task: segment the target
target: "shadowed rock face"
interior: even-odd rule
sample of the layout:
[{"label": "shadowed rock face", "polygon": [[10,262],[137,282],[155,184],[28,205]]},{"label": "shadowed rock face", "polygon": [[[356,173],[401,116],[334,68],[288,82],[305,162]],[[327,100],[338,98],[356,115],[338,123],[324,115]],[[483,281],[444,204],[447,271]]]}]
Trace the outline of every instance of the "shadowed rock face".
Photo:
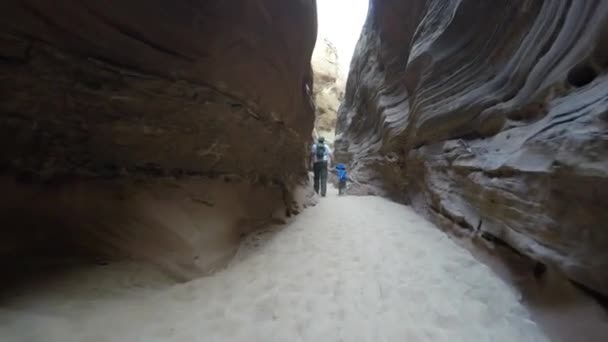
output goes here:
[{"label": "shadowed rock face", "polygon": [[[146,1],[130,0],[102,4],[95,1],[5,1],[2,5],[0,52],[2,89],[2,162],[15,169],[37,172],[99,174],[121,168],[129,170],[148,166],[163,172],[174,170],[199,173],[259,173],[274,179],[303,170],[298,162],[300,146],[312,130],[313,110],[306,95],[306,86],[311,87],[310,58],[315,39],[315,9],[313,1],[248,1],[240,3],[216,1]],[[277,169],[275,160],[281,159],[293,169]],[[264,151],[275,158],[260,158]]]},{"label": "shadowed rock face", "polygon": [[608,213],[603,205],[608,199],[608,49],[608,3],[601,1],[408,1],[376,0],[371,2],[370,13],[356,50],[338,120],[338,157],[351,163],[352,173],[359,183],[354,191],[378,193],[408,202],[444,227],[456,228],[499,238],[526,255],[555,267],[572,279],[604,294],[608,294]]},{"label": "shadowed rock face", "polygon": [[[28,225],[43,231],[40,245],[64,226],[70,226],[69,232],[82,232],[77,228],[86,224],[94,226],[86,229],[102,236],[118,224],[96,224],[104,219],[86,214],[99,203],[115,199],[107,208],[106,215],[121,210],[120,222],[130,222],[119,229],[124,236],[111,238],[113,248],[121,244],[121,254],[139,254],[125,246],[147,234],[125,233],[139,224],[132,218],[156,222],[158,230],[187,241],[195,251],[199,247],[192,234],[169,232],[171,224],[150,216],[150,210],[130,211],[122,209],[142,204],[139,193],[163,201],[180,193],[176,188],[183,187],[182,198],[197,198],[205,213],[216,203],[222,202],[215,214],[191,215],[197,208],[185,209],[180,224],[190,225],[193,231],[203,232],[221,225],[230,237],[249,223],[266,220],[286,202],[290,206],[290,193],[306,176],[304,160],[314,121],[314,110],[310,96],[312,81],[310,60],[316,37],[316,6],[314,0],[216,1],[53,1],[9,1],[0,3],[0,164],[7,184],[15,184],[14,192],[3,200],[5,215],[21,211],[31,213]],[[29,234],[16,234],[18,240],[2,248],[1,253],[14,253],[22,248]],[[163,234],[150,233],[156,250],[163,250]],[[67,200],[54,202],[52,195],[86,201],[80,208]],[[18,217],[10,229],[26,232]],[[48,217],[53,217],[54,228],[40,228]],[[92,244],[97,240],[88,235],[78,236]],[[242,184],[227,186],[223,192],[218,184]],[[223,220],[213,222],[212,215]]]}]

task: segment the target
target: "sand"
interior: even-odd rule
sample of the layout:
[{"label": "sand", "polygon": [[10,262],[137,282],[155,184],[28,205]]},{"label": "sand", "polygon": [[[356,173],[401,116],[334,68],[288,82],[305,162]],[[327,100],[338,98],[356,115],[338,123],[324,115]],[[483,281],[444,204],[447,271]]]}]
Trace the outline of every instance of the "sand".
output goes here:
[{"label": "sand", "polygon": [[541,330],[530,318],[516,292],[465,250],[409,208],[377,197],[337,197],[333,192],[315,207],[304,211],[290,225],[250,235],[227,267],[211,276],[180,284],[172,284],[161,275],[136,264],[111,265],[76,271],[43,284],[36,290],[25,290],[3,299],[0,309],[0,341],[59,341],[63,342],[142,341],[441,341],[547,341]]}]

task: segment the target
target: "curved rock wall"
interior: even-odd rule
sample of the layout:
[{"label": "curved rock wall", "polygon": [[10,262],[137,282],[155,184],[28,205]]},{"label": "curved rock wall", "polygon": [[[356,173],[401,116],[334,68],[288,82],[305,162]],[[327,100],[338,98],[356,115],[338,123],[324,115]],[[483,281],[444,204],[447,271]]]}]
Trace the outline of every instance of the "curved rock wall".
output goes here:
[{"label": "curved rock wall", "polygon": [[350,162],[357,184],[355,191],[378,193],[408,202],[444,227],[463,229],[480,234],[499,238],[526,255],[555,267],[572,279],[604,294],[608,294],[608,214],[603,205],[608,199],[608,47],[608,4],[604,1],[509,1],[441,0],[413,1],[373,0],[366,24],[357,47],[338,121],[338,157]]},{"label": "curved rock wall", "polygon": [[[0,253],[45,250],[50,236],[61,237],[61,243],[82,246],[81,240],[98,245],[84,249],[107,254],[165,256],[174,264],[186,265],[189,258],[172,258],[190,246],[193,257],[210,244],[207,232],[215,231],[232,241],[249,226],[258,226],[286,204],[291,207],[294,187],[306,178],[305,155],[314,121],[314,107],[310,95],[313,83],[310,61],[316,37],[316,5],[314,0],[218,1],[52,1],[14,1],[0,3],[0,165],[7,190],[4,194],[2,215],[14,218],[6,228],[13,239],[3,247]],[[133,245],[152,244],[146,253]],[[177,205],[176,197],[191,204]],[[104,203],[101,216],[94,209]],[[28,226],[37,232],[27,235]],[[26,221],[20,213],[30,213]],[[161,241],[183,241],[175,244]],[[169,208],[158,203],[171,203]]]}]

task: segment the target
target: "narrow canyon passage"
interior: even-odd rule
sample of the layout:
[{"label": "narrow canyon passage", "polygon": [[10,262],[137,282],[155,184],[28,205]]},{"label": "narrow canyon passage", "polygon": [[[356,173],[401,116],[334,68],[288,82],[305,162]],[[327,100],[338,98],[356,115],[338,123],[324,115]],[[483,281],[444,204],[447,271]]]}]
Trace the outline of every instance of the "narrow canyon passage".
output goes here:
[{"label": "narrow canyon passage", "polygon": [[333,189],[332,193],[316,206],[306,210],[287,226],[254,234],[247,238],[227,268],[207,277],[176,285],[136,265],[115,265],[99,266],[93,271],[78,271],[52,281],[45,280],[43,289],[30,294],[25,290],[10,295],[0,310],[0,341],[344,341],[546,341],[545,337],[518,300],[518,296],[489,269],[424,219],[408,208],[378,197],[338,197]]},{"label": "narrow canyon passage", "polygon": [[[45,1],[5,0],[0,3],[0,216],[3,223],[0,245],[0,342],[11,341],[469,341],[608,342],[608,210],[608,1],[450,0],[246,0],[223,1],[69,0]],[[330,164],[344,163],[348,174],[347,197],[329,196],[316,205],[307,164],[321,152],[331,154]],[[311,149],[322,136],[332,150]]]}]

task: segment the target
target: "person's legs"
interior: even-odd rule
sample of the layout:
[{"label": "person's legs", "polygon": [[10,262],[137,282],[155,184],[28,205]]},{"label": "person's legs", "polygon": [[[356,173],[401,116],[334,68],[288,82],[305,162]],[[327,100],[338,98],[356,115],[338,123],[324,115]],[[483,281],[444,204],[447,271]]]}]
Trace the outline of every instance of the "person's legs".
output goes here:
[{"label": "person's legs", "polygon": [[319,191],[319,184],[321,172],[321,163],[318,163],[318,162],[313,164],[314,180],[314,190],[318,195]]},{"label": "person's legs", "polygon": [[321,194],[323,197],[326,196],[327,179],[328,171],[328,163],[326,162],[320,162],[321,167],[320,174],[320,180]]},{"label": "person's legs", "polygon": [[339,195],[343,195],[344,193],[345,188],[346,184],[346,181],[344,180],[340,180],[339,183]]}]

